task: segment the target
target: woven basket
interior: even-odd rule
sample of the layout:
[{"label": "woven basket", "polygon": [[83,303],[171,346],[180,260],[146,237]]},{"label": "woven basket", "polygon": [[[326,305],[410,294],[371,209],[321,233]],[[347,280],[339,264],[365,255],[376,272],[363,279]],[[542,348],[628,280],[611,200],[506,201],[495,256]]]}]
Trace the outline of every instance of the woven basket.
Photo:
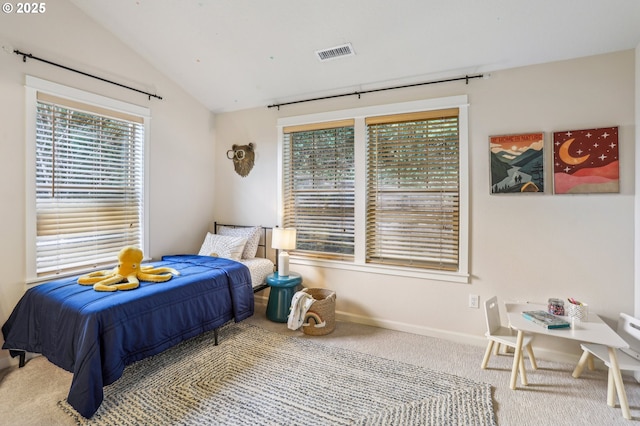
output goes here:
[{"label": "woven basket", "polygon": [[325,335],[331,333],[335,328],[335,303],[336,295],[334,291],[320,288],[307,288],[303,290],[310,294],[315,300],[306,314],[302,329],[305,335]]}]

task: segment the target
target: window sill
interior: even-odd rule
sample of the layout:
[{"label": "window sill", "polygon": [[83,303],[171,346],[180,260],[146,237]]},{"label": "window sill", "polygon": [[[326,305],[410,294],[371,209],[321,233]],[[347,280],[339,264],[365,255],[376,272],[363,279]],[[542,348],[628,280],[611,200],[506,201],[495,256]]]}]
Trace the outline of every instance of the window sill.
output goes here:
[{"label": "window sill", "polygon": [[298,258],[291,256],[290,265],[301,265],[322,267],[326,268],[348,270],[369,273],[381,274],[405,277],[469,284],[469,275],[464,273],[457,272],[435,271],[412,268],[389,266],[374,264],[360,264],[342,261]]},{"label": "window sill", "polygon": [[[85,274],[98,271],[113,271],[117,264],[117,258],[113,262],[97,265],[63,273],[33,278],[28,278],[25,283],[27,288],[28,288],[47,282],[54,281],[71,277],[78,277]],[[144,256],[143,263],[154,261],[153,258]]]}]

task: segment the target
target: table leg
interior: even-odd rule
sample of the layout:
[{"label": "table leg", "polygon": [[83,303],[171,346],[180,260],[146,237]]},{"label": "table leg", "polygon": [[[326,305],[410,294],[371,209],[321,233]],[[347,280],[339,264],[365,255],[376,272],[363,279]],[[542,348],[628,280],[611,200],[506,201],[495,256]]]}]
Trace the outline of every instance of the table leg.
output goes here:
[{"label": "table leg", "polygon": [[587,364],[590,357],[590,353],[588,351],[584,350],[582,355],[572,374],[572,377],[577,378],[579,378],[583,371],[585,364]]},{"label": "table leg", "polygon": [[610,367],[608,370],[607,391],[607,405],[612,406],[610,407],[615,407],[616,390],[615,385],[613,371]]},{"label": "table leg", "polygon": [[631,415],[625,390],[617,358],[616,349],[609,347],[608,349],[610,361],[610,372],[613,376],[614,381],[618,398],[620,403],[623,416],[626,419],[631,419]]},{"label": "table leg", "polygon": [[531,343],[530,343],[524,348],[527,350],[532,368],[533,370],[537,370],[537,364],[532,348]]},{"label": "table leg", "polygon": [[524,361],[524,355],[521,353],[519,364],[519,368],[522,385],[525,386],[527,385],[527,379]]},{"label": "table leg", "polygon": [[[516,389],[516,385],[518,372],[522,356],[522,346],[524,338],[524,332],[518,329],[514,358],[513,362],[511,378],[510,383],[510,387],[512,390]],[[522,368],[521,375],[521,381],[523,385],[527,385],[526,372]]]}]

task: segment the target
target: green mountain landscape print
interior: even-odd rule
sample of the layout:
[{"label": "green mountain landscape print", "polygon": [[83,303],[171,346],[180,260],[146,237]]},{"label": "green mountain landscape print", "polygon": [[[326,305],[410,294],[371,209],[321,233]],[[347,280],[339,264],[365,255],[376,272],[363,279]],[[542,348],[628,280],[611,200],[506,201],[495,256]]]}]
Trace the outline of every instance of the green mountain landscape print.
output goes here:
[{"label": "green mountain landscape print", "polygon": [[544,155],[544,134],[540,132],[523,134],[495,136],[490,136],[491,164],[491,194],[507,193],[544,192],[544,169],[543,165]]}]

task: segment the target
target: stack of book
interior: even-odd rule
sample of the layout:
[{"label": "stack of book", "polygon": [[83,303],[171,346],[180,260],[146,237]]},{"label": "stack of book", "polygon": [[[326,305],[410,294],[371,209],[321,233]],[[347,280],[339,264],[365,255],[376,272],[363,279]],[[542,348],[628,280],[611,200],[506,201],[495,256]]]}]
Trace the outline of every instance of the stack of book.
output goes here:
[{"label": "stack of book", "polygon": [[550,329],[566,328],[570,327],[570,323],[564,319],[558,316],[554,315],[542,310],[536,311],[526,311],[522,312],[523,317],[545,328]]}]

